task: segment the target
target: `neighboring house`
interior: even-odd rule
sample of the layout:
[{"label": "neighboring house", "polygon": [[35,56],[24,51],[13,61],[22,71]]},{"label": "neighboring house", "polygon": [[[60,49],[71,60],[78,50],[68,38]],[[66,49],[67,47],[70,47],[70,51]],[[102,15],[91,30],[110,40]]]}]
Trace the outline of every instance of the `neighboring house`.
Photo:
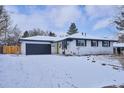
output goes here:
[{"label": "neighboring house", "polygon": [[120,43],[118,42],[113,44],[114,50],[114,54],[119,55],[124,55],[124,43]]},{"label": "neighboring house", "polygon": [[117,36],[118,38],[118,42],[114,43],[113,46],[114,54],[119,55],[124,55],[124,31],[119,31]]},{"label": "neighboring house", "polygon": [[120,31],[117,33],[118,41],[120,43],[124,43],[124,31]]},{"label": "neighboring house", "polygon": [[115,39],[105,38],[101,38],[89,36],[84,35],[80,33],[76,33],[78,34],[69,35],[71,36],[61,37],[57,37],[41,36],[35,36],[26,38],[22,38],[20,39],[21,45],[21,53],[24,54],[28,55],[41,54],[56,54],[73,55],[80,55],[97,54],[113,54],[113,43],[118,41]]}]

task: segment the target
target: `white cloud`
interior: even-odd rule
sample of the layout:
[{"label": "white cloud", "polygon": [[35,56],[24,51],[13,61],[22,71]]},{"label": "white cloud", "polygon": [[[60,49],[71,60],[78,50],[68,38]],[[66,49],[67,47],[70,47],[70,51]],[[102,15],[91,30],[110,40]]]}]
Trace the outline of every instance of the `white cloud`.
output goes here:
[{"label": "white cloud", "polygon": [[81,13],[78,8],[77,6],[48,6],[43,10],[37,10],[35,6],[27,6],[29,9],[30,14],[28,15],[20,13],[19,12],[17,8],[18,7],[12,6],[6,6],[6,8],[9,12],[10,10],[11,19],[12,19],[14,24],[18,24],[18,25],[21,30],[26,30],[26,29],[28,30],[34,28],[39,28],[47,30],[51,30],[51,28],[48,28],[52,26],[54,28],[62,28],[69,22],[73,22],[74,20],[74,22],[80,19],[81,17]]},{"label": "white cloud", "polygon": [[19,12],[18,11],[15,6],[5,6],[5,8],[10,14],[14,14]]},{"label": "white cloud", "polygon": [[47,26],[45,23],[44,16],[41,15],[32,11],[33,10],[28,10],[31,11],[32,14],[31,15],[27,15],[19,12],[17,8],[15,7],[17,6],[6,6],[6,8],[9,12],[14,26],[16,23],[20,29],[24,31],[27,30],[33,29],[34,28],[38,28],[47,29],[46,25]]},{"label": "white cloud", "polygon": [[100,29],[105,28],[111,24],[111,22],[110,24],[111,18],[107,18],[107,19],[98,20],[93,27],[93,31]]},{"label": "white cloud", "polygon": [[[47,5],[49,6],[45,6],[45,8],[41,10],[42,9],[37,9],[37,7],[35,6],[26,6],[25,5],[26,9],[31,13],[29,14],[20,13],[16,6],[6,6],[6,9],[9,11],[14,24],[18,24],[19,28],[24,31],[27,30],[35,28],[40,28],[46,30],[50,30],[58,32],[65,32],[65,31],[62,30],[66,28],[64,27],[68,25],[72,22],[76,22],[80,23],[76,26],[78,27],[79,25],[81,31],[83,31],[83,28],[88,27],[90,27],[91,31],[94,31],[98,29],[105,28],[109,25],[109,21],[113,16],[117,14],[117,7],[119,6],[88,6],[82,7],[82,11],[78,6],[51,6]],[[66,31],[69,29],[67,27]],[[58,30],[59,28],[59,31]]]},{"label": "white cloud", "polygon": [[109,21],[113,21],[112,20],[118,13],[118,7],[120,6],[109,6],[103,5],[105,6],[100,6],[96,5],[98,6],[86,6],[85,9],[86,14],[88,17],[90,23],[91,21],[95,23],[92,25],[92,30],[94,31],[100,29],[102,29],[108,27],[111,22]]},{"label": "white cloud", "polygon": [[81,13],[77,7],[78,6],[60,6],[62,7],[58,7],[51,9],[51,12],[49,14],[49,18],[53,20],[54,19],[53,23],[54,23],[56,27],[63,27],[66,23],[70,22],[74,22],[80,19],[81,17]]},{"label": "white cloud", "polygon": [[93,6],[85,6],[86,15],[88,16],[90,20],[96,19],[102,17],[111,17],[115,16],[118,12],[117,10],[118,8],[117,7],[119,6],[114,6],[110,5],[112,6],[102,5],[97,5]]}]

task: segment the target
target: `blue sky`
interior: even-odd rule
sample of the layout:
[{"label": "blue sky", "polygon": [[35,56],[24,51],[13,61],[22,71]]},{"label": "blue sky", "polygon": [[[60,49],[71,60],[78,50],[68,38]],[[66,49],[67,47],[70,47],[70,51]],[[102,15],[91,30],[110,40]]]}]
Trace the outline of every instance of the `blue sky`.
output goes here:
[{"label": "blue sky", "polygon": [[113,36],[117,31],[115,28],[114,24],[112,22],[113,18],[117,15],[118,11],[118,6],[81,6],[83,5],[78,6],[74,5],[75,6],[61,6],[45,5],[35,6],[21,5],[18,5],[14,6],[5,6],[5,7],[9,13],[10,14],[13,25],[17,24],[19,28],[23,31],[28,30],[35,28],[41,28],[41,29],[55,32],[58,34],[65,33],[68,31],[69,27],[72,22],[76,23],[76,25],[78,29],[79,32],[85,32],[88,34],[99,36]]}]

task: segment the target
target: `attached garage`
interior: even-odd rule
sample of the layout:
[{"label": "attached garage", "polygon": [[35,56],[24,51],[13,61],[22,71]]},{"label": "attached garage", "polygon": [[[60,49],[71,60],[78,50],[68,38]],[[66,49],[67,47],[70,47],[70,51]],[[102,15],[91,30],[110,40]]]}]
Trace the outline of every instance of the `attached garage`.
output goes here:
[{"label": "attached garage", "polygon": [[26,55],[32,55],[45,54],[51,54],[51,45],[49,44],[33,44],[27,43],[26,46]]},{"label": "attached garage", "polygon": [[32,37],[24,38],[20,39],[21,45],[21,54],[28,55],[41,55],[54,53],[55,50],[52,45],[55,39],[55,37],[43,36],[34,36]]}]

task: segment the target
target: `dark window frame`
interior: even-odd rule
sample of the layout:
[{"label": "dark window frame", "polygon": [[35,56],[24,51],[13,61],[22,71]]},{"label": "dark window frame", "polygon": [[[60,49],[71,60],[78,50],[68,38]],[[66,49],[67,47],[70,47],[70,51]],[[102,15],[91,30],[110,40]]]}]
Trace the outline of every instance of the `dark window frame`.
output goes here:
[{"label": "dark window frame", "polygon": [[[110,47],[110,41],[102,41],[102,47]],[[107,45],[105,45],[105,42],[107,42]]]},{"label": "dark window frame", "polygon": [[[76,46],[84,46],[82,47],[87,46],[87,40],[82,39],[78,39],[77,41],[76,39]],[[82,43],[82,41],[83,41],[83,42]]]},{"label": "dark window frame", "polygon": [[[98,47],[98,40],[91,40],[91,47]],[[96,45],[93,45],[93,42],[96,42]]]}]

